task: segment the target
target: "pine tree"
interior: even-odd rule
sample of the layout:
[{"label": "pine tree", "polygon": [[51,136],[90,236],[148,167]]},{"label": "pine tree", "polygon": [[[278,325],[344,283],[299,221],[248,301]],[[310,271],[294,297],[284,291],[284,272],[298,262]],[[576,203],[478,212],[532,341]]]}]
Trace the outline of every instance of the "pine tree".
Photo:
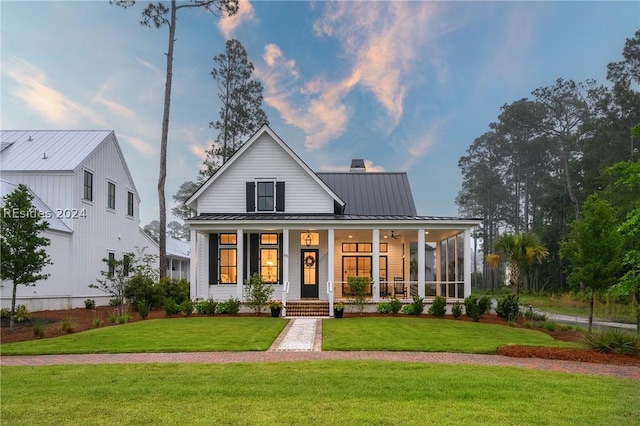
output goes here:
[{"label": "pine tree", "polygon": [[254,133],[264,124],[269,124],[267,116],[262,107],[263,98],[262,93],[263,87],[260,82],[251,78],[254,68],[253,64],[249,61],[246,50],[238,40],[227,40],[225,52],[213,57],[219,68],[213,68],[211,73],[219,88],[219,98],[222,103],[219,120],[210,123],[210,127],[220,131],[212,147],[207,152],[207,157],[203,163],[206,168],[199,173],[205,178],[210,176],[236,152],[242,145],[246,137]]}]

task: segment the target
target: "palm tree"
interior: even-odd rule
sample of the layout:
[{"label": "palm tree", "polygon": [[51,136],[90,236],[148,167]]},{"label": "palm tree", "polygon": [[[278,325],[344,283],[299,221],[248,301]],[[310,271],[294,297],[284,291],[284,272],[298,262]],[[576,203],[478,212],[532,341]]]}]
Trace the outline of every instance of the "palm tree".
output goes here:
[{"label": "palm tree", "polygon": [[504,234],[495,240],[493,247],[494,253],[486,255],[487,264],[492,268],[496,268],[503,262],[509,266],[510,270],[510,284],[513,288],[515,294],[518,294],[518,288],[521,272],[534,264],[541,264],[543,260],[547,258],[549,254],[548,250],[542,243],[537,235],[533,233],[524,233],[520,234]]}]

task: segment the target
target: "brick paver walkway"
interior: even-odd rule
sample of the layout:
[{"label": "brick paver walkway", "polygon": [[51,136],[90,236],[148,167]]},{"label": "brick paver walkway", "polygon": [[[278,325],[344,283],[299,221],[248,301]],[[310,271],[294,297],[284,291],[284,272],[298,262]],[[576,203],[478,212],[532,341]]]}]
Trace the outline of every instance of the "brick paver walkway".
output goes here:
[{"label": "brick paver walkway", "polygon": [[581,374],[610,376],[640,380],[640,367],[528,358],[513,358],[496,355],[462,354],[458,353],[394,352],[376,352],[370,351],[358,352],[326,351],[321,352],[313,351],[306,352],[294,351],[272,351],[268,352],[214,352],[103,354],[69,355],[13,356],[0,356],[0,366],[34,366],[72,364],[72,365],[87,364],[156,363],[246,363],[339,360],[371,360],[444,364],[457,364],[499,366],[506,366]]}]

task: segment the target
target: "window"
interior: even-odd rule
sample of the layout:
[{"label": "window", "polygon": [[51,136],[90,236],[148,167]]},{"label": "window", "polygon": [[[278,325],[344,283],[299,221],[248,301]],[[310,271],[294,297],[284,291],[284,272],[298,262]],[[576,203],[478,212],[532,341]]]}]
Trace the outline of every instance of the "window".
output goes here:
[{"label": "window", "polygon": [[368,253],[372,252],[372,244],[370,243],[343,243],[342,246],[342,251],[345,253],[352,253],[361,252]]},{"label": "window", "polygon": [[302,232],[300,236],[300,243],[301,247],[306,246],[306,247],[315,246],[319,246],[320,242],[319,232]]},{"label": "window", "polygon": [[113,277],[115,273],[115,253],[109,251],[108,256],[108,277]]},{"label": "window", "polygon": [[85,169],[84,174],[84,188],[83,199],[89,201],[93,201],[93,174]]},{"label": "window", "polygon": [[108,182],[108,192],[107,203],[107,207],[111,209],[115,209],[116,193],[116,188],[114,183],[110,182]]},{"label": "window", "polygon": [[237,284],[237,249],[235,246],[237,243],[237,234],[219,234],[219,241],[220,246],[219,251],[219,277],[221,284]]},{"label": "window", "polygon": [[274,182],[257,182],[257,211],[267,211],[271,212],[274,211],[275,203],[275,199]]},{"label": "window", "polygon": [[267,283],[278,283],[279,261],[278,257],[279,252],[278,247],[278,234],[274,233],[264,233],[260,235],[260,273],[263,280]]},{"label": "window", "polygon": [[127,215],[133,217],[134,215],[134,196],[132,192],[128,192],[127,195]]},{"label": "window", "polygon": [[123,276],[128,277],[131,264],[131,261],[133,257],[132,253],[128,253],[123,255]]}]

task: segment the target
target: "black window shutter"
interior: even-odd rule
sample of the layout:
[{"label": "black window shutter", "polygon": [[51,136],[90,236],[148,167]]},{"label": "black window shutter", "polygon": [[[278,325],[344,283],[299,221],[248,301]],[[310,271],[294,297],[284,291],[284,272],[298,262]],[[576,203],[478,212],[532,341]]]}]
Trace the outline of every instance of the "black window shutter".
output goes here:
[{"label": "black window shutter", "polygon": [[279,233],[281,234],[278,234],[278,260],[279,276],[279,280],[280,284],[283,284],[283,262],[282,260],[284,256],[283,255],[283,242],[282,238],[283,234]]},{"label": "black window shutter", "polygon": [[244,232],[243,237],[243,263],[242,268],[243,274],[245,280],[249,278],[249,277],[244,276],[245,275],[247,271],[249,247],[248,240],[248,234]]},{"label": "black window shutter", "polygon": [[285,182],[276,182],[276,211],[280,212],[284,212],[285,210]]},{"label": "black window shutter", "polygon": [[218,285],[218,233],[210,233],[209,236],[209,285]]},{"label": "black window shutter", "polygon": [[255,212],[255,182],[246,182],[246,211],[249,212]]},{"label": "black window shutter", "polygon": [[250,239],[250,257],[249,262],[250,274],[249,279],[252,274],[259,272],[259,234],[250,234],[249,241]]}]

